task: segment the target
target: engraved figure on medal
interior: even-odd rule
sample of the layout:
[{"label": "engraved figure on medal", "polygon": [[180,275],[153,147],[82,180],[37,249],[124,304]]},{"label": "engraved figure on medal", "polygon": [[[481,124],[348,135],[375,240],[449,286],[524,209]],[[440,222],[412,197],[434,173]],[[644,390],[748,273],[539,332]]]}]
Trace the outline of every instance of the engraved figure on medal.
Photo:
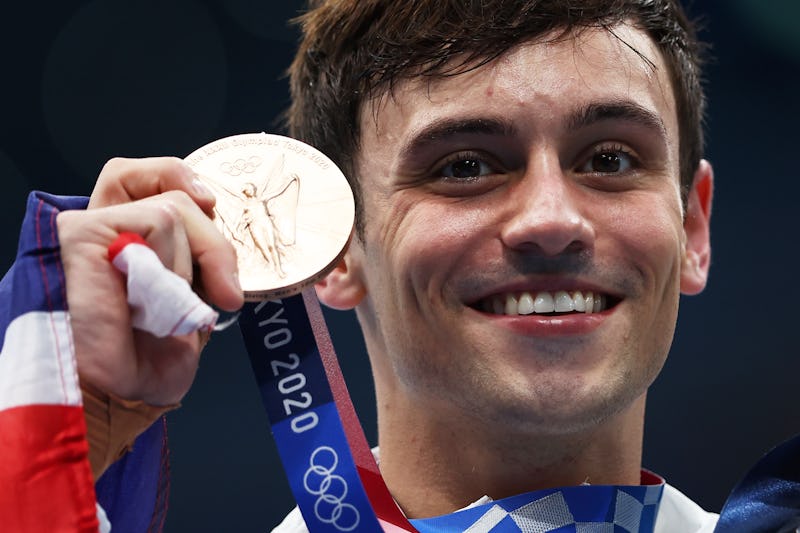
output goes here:
[{"label": "engraved figure on medal", "polygon": [[220,172],[229,176],[245,178],[238,190],[210,176],[200,175],[201,179],[216,193],[217,202],[214,208],[218,227],[229,240],[239,249],[238,254],[241,269],[268,269],[282,278],[286,277],[285,263],[290,260],[292,249],[296,243],[296,222],[300,183],[300,178],[294,173],[285,171],[285,156],[281,153],[271,165],[262,165],[262,159],[254,155],[245,160],[225,161],[219,165]]}]

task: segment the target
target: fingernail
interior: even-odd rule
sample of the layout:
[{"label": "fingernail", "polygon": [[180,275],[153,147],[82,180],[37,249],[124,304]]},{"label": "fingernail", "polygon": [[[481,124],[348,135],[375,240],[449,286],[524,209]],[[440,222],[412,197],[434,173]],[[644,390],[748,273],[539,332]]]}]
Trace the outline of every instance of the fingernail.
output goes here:
[{"label": "fingernail", "polygon": [[232,276],[231,276],[233,284],[233,286],[237,291],[242,292],[241,286],[240,283],[238,271],[234,272],[233,272]]},{"label": "fingernail", "polygon": [[198,177],[194,177],[192,181],[192,186],[194,190],[198,195],[203,196],[207,198],[215,198],[213,193]]}]

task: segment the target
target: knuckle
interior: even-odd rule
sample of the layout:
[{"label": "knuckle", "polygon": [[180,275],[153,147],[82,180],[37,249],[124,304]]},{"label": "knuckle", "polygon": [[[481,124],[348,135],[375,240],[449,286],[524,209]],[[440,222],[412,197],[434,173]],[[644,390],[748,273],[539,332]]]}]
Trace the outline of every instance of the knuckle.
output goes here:
[{"label": "knuckle", "polygon": [[100,177],[107,176],[111,176],[116,175],[121,173],[129,166],[130,162],[129,158],[117,157],[113,157],[106,162],[103,167],[100,173]]},{"label": "knuckle", "polygon": [[159,167],[160,172],[162,175],[169,176],[180,179],[186,178],[192,174],[191,169],[179,158],[172,156],[165,156],[158,158],[157,162]]},{"label": "knuckle", "polygon": [[183,160],[177,157],[173,156],[163,156],[161,159],[166,168],[170,169],[176,172],[180,172],[184,171],[187,167]]},{"label": "knuckle", "polygon": [[182,190],[176,189],[175,190],[171,190],[164,193],[162,195],[167,201],[171,202],[175,205],[185,209],[186,208],[190,208],[194,205],[194,201],[191,198],[188,193]]},{"label": "knuckle", "polygon": [[180,225],[182,220],[179,211],[174,202],[164,197],[161,201],[156,202],[156,208],[152,214],[152,221],[155,226],[162,229],[170,229]]},{"label": "knuckle", "polygon": [[56,217],[56,225],[60,241],[63,241],[69,238],[77,224],[79,223],[81,218],[80,216],[81,212],[70,210],[60,212]]},{"label": "knuckle", "polygon": [[94,189],[91,196],[90,204],[90,208],[102,206],[119,200],[119,195],[120,185],[125,179],[126,175],[130,172],[131,160],[127,158],[115,157],[106,162],[98,175]]}]

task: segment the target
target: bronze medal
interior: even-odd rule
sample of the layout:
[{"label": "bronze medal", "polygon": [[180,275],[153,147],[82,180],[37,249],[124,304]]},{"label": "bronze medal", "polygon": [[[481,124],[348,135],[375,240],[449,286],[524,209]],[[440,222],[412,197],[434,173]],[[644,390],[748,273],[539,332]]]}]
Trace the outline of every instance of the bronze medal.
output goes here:
[{"label": "bronze medal", "polygon": [[353,194],[343,174],[331,160],[313,147],[291,138],[264,133],[237,135],[217,140],[194,151],[184,160],[216,195],[215,222],[218,228],[233,245],[237,252],[240,281],[247,301],[257,301],[285,297],[298,293],[326,275],[342,257],[351,236],[355,214]]}]

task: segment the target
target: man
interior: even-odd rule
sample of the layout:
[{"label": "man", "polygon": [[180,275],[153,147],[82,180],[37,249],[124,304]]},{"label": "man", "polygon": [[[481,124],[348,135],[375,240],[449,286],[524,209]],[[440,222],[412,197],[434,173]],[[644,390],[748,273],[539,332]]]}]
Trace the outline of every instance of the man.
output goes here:
[{"label": "man", "polygon": [[[702,101],[695,43],[685,19],[672,2],[586,2],[568,8],[560,2],[413,3],[406,5],[329,2],[304,17],[305,38],[292,68],[292,135],[308,141],[341,162],[360,194],[358,234],[343,264],[317,288],[322,301],[337,308],[356,308],[372,363],[378,401],[381,472],[402,509],[411,516],[431,516],[456,510],[487,495],[495,499],[533,489],[583,484],[639,483],[645,394],[663,364],[672,338],[679,293],[694,294],[704,289],[709,263],[708,225],[712,182],[711,166],[700,158]],[[591,297],[600,312],[570,311]],[[346,121],[337,116],[332,106],[352,110]]]},{"label": "man", "polygon": [[[370,355],[378,400],[380,470],[400,508],[412,519],[450,513],[487,497],[497,499],[548,487],[639,484],[645,398],[669,351],[681,293],[694,294],[704,289],[710,260],[709,225],[713,179],[711,164],[701,159],[703,101],[696,36],[676,2],[667,0],[591,1],[378,2],[322,1],[303,18],[304,39],[292,69],[290,134],[318,147],[341,166],[357,193],[357,232],[344,259],[316,289],[321,301],[331,307],[356,310]],[[108,263],[106,248],[122,230],[141,234],[169,269],[203,289],[209,301],[227,310],[241,305],[233,251],[207,218],[214,200],[184,165],[173,159],[113,160],[103,169],[86,211],[60,211],[57,222],[75,350],[87,405],[100,404],[101,415],[121,407],[138,414],[122,431],[105,429],[92,442],[93,472],[97,478],[159,414],[179,401],[192,383],[201,344],[196,335],[159,339],[132,329],[122,276]],[[667,486],[655,531],[712,531],[715,518]],[[278,531],[303,530],[302,518],[293,512]]]}]

